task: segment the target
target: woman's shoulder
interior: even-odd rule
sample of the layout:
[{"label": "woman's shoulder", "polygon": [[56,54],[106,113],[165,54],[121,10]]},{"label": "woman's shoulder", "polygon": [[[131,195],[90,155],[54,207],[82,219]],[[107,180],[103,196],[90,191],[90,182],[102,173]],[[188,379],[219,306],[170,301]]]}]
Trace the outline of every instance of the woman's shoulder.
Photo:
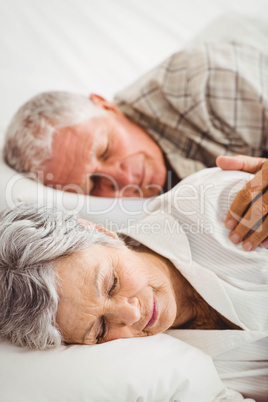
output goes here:
[{"label": "woman's shoulder", "polygon": [[249,181],[253,176],[252,174],[240,171],[226,170],[224,171],[217,167],[209,168],[203,169],[187,177],[177,184],[174,188],[181,186],[188,185],[201,185],[207,184],[207,185],[211,184],[214,186],[222,187],[230,183],[234,183],[241,180],[245,182]]}]

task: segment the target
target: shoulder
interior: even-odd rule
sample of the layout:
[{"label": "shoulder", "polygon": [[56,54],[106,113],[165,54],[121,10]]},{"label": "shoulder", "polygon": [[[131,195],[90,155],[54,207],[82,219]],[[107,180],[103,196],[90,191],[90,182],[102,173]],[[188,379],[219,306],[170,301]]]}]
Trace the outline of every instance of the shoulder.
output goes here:
[{"label": "shoulder", "polygon": [[169,191],[171,198],[176,197],[191,196],[197,199],[201,197],[206,193],[207,196],[215,198],[215,196],[220,197],[224,193],[229,193],[227,198],[234,197],[247,182],[252,179],[253,175],[245,172],[237,171],[224,171],[219,168],[208,168],[197,172],[185,178],[172,189]]}]

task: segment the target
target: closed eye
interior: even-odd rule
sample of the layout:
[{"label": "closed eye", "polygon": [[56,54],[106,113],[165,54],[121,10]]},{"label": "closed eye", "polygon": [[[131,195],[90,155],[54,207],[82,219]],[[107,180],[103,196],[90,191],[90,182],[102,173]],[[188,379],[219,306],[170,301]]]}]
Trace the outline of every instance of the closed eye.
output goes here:
[{"label": "closed eye", "polygon": [[100,331],[96,337],[96,339],[98,343],[103,340],[104,336],[105,337],[107,329],[106,323],[104,317],[102,317],[102,319]]},{"label": "closed eye", "polygon": [[112,285],[109,291],[109,296],[111,296],[116,288],[118,281],[117,277],[114,275],[113,280],[113,281]]},{"label": "closed eye", "polygon": [[104,151],[101,155],[100,158],[104,161],[108,158],[109,154],[109,143],[108,141],[106,147]]},{"label": "closed eye", "polygon": [[96,192],[96,188],[99,182],[99,179],[98,174],[92,174],[90,178],[91,185],[90,187],[89,196],[91,193],[92,195],[95,190]]},{"label": "closed eye", "polygon": [[[102,341],[106,334],[107,330],[107,326],[106,322],[105,317],[102,317],[101,328],[100,333],[98,334],[96,338],[98,342],[98,343]],[[111,296],[112,296],[117,286],[118,282],[118,278],[114,275],[113,276],[113,281],[112,285],[109,290],[108,295]]]}]

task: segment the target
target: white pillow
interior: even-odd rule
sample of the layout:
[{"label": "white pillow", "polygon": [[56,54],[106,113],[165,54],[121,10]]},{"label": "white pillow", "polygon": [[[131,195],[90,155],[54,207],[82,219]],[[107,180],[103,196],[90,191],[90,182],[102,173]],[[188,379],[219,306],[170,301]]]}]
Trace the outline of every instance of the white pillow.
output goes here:
[{"label": "white pillow", "polygon": [[144,210],[147,206],[151,199],[119,199],[88,196],[55,190],[34,181],[31,174],[21,175],[11,168],[7,166],[2,157],[2,151],[0,147],[0,184],[3,191],[0,191],[0,210],[7,207],[11,208],[21,202],[28,204],[49,205],[57,206],[67,212],[73,212],[75,209],[81,218],[87,219],[97,224],[102,225],[113,231],[120,231],[126,226],[132,224],[138,220]]},{"label": "white pillow", "polygon": [[[100,345],[88,346],[83,345],[63,346],[52,350],[40,351],[29,350],[15,346],[6,341],[0,340],[0,400],[4,402],[74,401],[93,402],[167,402],[171,401],[190,402],[207,402],[222,399],[216,399],[217,395],[225,389],[218,376],[210,357],[199,350],[177,339],[165,334],[161,334],[154,336],[142,338],[123,339]],[[241,400],[237,399],[224,399],[226,400]]]}]

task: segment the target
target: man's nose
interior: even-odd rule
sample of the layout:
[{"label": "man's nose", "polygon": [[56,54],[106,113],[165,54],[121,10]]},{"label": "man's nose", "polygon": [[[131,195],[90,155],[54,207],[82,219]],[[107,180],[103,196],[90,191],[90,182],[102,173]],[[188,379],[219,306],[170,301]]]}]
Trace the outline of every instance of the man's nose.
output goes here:
[{"label": "man's nose", "polygon": [[134,178],[131,171],[130,167],[128,167],[126,163],[122,163],[116,162],[115,163],[103,164],[101,167],[101,171],[100,173],[104,174],[106,177],[106,181],[113,181],[114,186],[118,188],[119,190],[123,188],[123,187],[134,183]]},{"label": "man's nose", "polygon": [[119,295],[118,299],[115,299],[112,308],[111,314],[114,315],[115,322],[120,325],[123,325],[130,326],[139,321],[141,317],[139,301],[138,301],[137,297],[129,297],[131,298],[124,297],[120,297]]}]

